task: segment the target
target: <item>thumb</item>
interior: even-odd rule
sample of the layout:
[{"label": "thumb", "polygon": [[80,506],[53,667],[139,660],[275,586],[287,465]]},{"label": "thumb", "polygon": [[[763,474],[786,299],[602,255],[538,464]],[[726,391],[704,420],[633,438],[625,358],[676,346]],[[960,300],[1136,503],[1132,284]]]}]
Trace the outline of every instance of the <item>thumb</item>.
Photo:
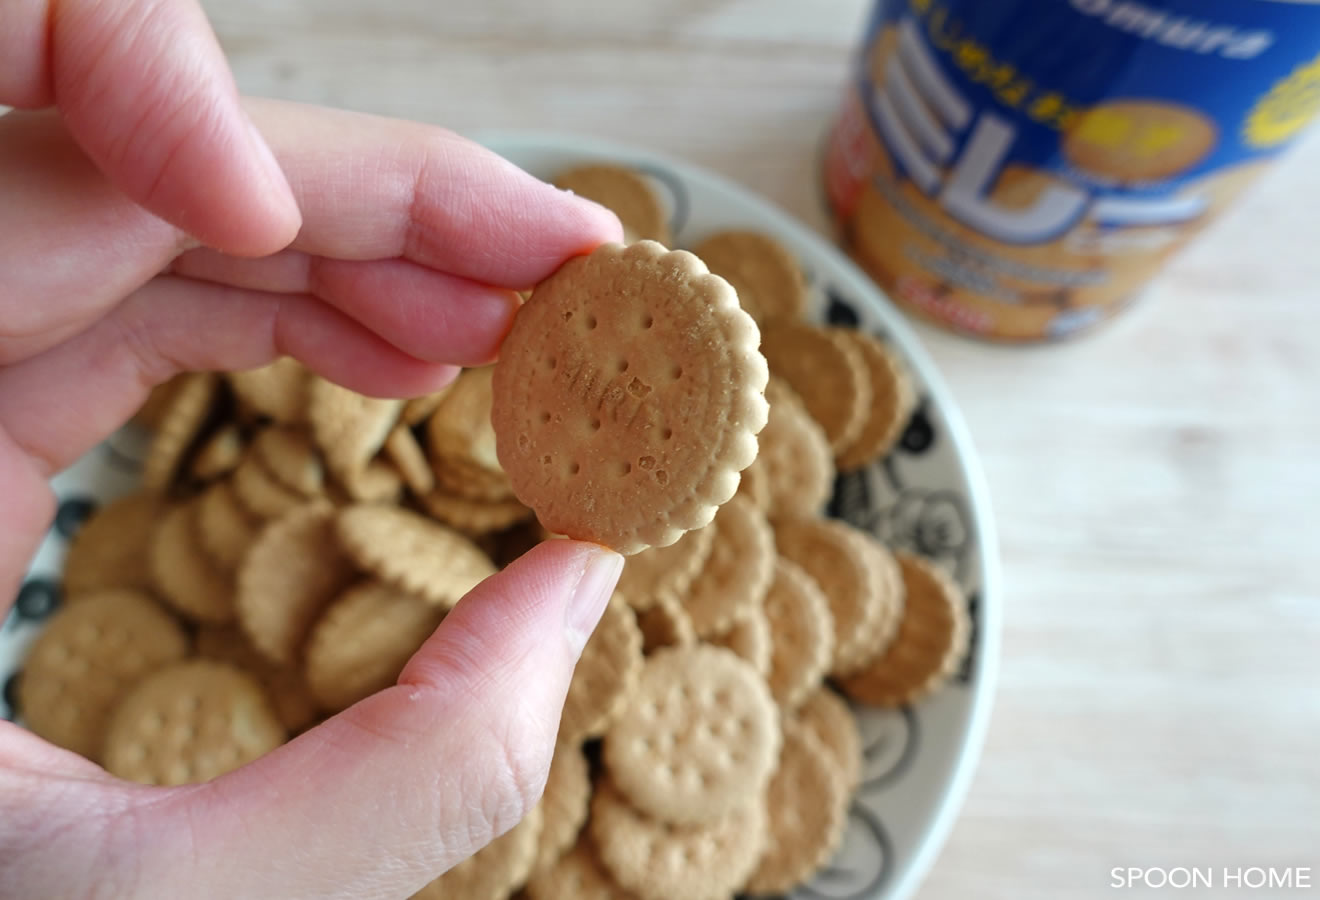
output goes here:
[{"label": "thumb", "polygon": [[562,540],[544,543],[470,592],[408,664],[395,687],[370,697],[262,759],[191,794],[183,794],[171,814],[182,816],[190,827],[161,829],[176,834],[187,831],[190,846],[164,860],[152,841],[152,855],[164,868],[188,859],[189,872],[165,871],[147,883],[172,885],[184,895],[226,897],[383,897],[408,895],[516,824],[539,799],[553,752],[560,714],[576,661],[612,593],[623,564],[619,555],[591,544]]}]

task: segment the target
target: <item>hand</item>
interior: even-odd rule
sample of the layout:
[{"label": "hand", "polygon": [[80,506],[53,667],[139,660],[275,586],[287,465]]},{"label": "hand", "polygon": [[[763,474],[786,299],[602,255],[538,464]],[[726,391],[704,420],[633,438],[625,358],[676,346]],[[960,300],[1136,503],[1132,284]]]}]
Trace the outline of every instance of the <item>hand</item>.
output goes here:
[{"label": "hand", "polygon": [[[572,255],[622,236],[617,220],[601,208],[559,192],[452,134],[430,127],[294,105],[240,100],[201,11],[189,1],[19,0],[0,9],[0,102],[35,111],[0,116],[0,590],[11,594],[54,511],[46,481],[128,418],[153,386],[182,370],[251,368],[286,353],[359,392],[405,396],[433,391],[466,365],[491,361],[517,307],[512,289],[530,286]],[[541,546],[473,591],[409,663],[396,686],[369,698],[253,764],[207,784],[165,790],[128,784],[8,723],[0,722],[0,895],[7,897],[402,897],[415,890],[517,822],[541,792],[571,670],[619,575],[620,557],[595,546],[561,540]]]}]

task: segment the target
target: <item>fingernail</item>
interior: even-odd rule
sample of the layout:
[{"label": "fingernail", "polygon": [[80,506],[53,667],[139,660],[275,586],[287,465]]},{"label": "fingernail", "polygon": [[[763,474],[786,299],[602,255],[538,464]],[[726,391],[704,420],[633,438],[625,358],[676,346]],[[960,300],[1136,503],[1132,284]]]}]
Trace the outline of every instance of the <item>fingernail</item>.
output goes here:
[{"label": "fingernail", "polygon": [[565,618],[566,635],[575,654],[580,654],[599,621],[615,587],[622,570],[624,559],[618,554],[603,547],[591,552],[581,577],[566,607]]}]

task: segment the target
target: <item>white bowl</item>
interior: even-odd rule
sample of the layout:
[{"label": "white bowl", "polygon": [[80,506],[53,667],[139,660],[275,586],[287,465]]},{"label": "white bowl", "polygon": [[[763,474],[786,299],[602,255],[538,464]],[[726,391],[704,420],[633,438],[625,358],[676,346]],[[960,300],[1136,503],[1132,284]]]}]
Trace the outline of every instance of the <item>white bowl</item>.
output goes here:
[{"label": "white bowl", "polygon": [[[950,686],[912,708],[892,711],[855,707],[865,745],[863,782],[854,799],[845,843],[830,866],[790,896],[804,900],[897,900],[911,896],[935,858],[959,810],[979,756],[989,716],[998,660],[1002,601],[997,546],[987,491],[974,448],[954,401],[916,336],[875,285],[831,244],[761,198],[707,171],[645,151],[567,136],[490,135],[482,142],[534,174],[547,179],[567,167],[593,161],[615,162],[649,173],[669,202],[676,245],[688,247],[712,231],[734,227],[760,230],[776,237],[798,254],[814,289],[813,318],[857,326],[883,336],[904,357],[919,389],[920,405],[895,453],[865,471],[838,479],[830,513],[871,530],[891,545],[914,550],[943,564],[966,590],[974,626],[969,659]],[[134,488],[145,446],[142,433],[126,427],[53,480],[61,509],[28,573],[13,612],[0,632],[0,716],[13,716],[14,676],[25,649],[59,601],[58,578],[68,540],[92,508]]]}]

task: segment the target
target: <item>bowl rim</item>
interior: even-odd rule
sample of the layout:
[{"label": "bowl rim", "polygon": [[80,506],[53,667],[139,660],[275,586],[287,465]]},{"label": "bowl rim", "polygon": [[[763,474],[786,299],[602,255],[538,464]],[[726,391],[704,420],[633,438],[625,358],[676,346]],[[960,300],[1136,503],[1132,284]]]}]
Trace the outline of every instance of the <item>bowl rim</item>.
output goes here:
[{"label": "bowl rim", "polygon": [[685,181],[699,186],[703,181],[730,195],[817,256],[828,258],[846,278],[849,293],[868,305],[911,364],[944,419],[968,493],[972,519],[979,539],[980,617],[978,636],[982,650],[977,656],[969,715],[951,777],[945,783],[934,818],[916,845],[903,876],[889,885],[888,900],[907,900],[927,877],[960,814],[982,754],[993,708],[999,674],[1003,621],[1002,573],[999,544],[988,483],[961,409],[917,332],[879,286],[834,243],[780,206],[728,177],[694,163],[619,141],[552,131],[492,130],[474,132],[467,136],[497,153],[550,151],[659,168],[677,173]]}]

